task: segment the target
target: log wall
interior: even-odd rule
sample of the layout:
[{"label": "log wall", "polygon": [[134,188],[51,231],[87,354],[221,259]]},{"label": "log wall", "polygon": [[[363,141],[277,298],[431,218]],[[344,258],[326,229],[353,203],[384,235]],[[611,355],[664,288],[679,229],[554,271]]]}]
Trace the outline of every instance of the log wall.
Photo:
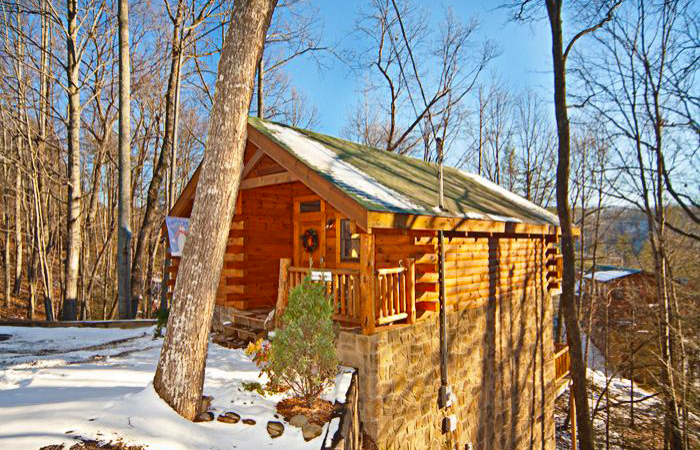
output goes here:
[{"label": "log wall", "polygon": [[[300,182],[293,182],[249,189],[241,190],[229,233],[219,288],[217,292],[217,305],[245,309],[274,306],[277,297],[279,265],[280,258],[293,258],[295,241],[302,231],[295,229],[293,221],[293,202],[295,197],[315,195],[310,189]],[[325,259],[324,267],[331,268],[355,266],[359,264],[337,263],[337,229],[341,215],[327,201],[324,205],[326,223],[333,219],[334,226],[322,227],[321,233],[325,233],[325,246],[321,249]],[[176,281],[180,258],[171,258],[170,266],[169,291],[170,297]]]},{"label": "log wall", "polygon": [[[544,277],[548,280],[556,275],[547,268],[556,264],[556,248],[552,245],[553,238],[545,236],[536,237],[512,235],[477,235],[473,237],[451,235],[445,239],[445,271],[448,305],[451,309],[460,310],[493,295],[517,290],[529,280],[538,277]],[[438,264],[437,233],[433,231],[405,230],[375,230],[375,250],[377,267],[395,267],[400,261],[414,257],[416,265],[416,300],[418,309],[436,311],[438,298]]]}]

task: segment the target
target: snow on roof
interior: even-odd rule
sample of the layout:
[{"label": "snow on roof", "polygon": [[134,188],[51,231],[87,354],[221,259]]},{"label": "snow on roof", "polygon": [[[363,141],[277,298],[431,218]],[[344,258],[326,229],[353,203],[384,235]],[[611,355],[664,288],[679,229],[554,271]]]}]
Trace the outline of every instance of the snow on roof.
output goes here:
[{"label": "snow on roof", "polygon": [[624,277],[635,274],[640,272],[638,270],[630,269],[617,269],[613,270],[596,271],[594,274],[589,272],[582,277],[589,279],[593,278],[594,281],[601,282],[606,282]]},{"label": "snow on roof", "polygon": [[337,154],[317,141],[310,139],[301,133],[291,128],[282,126],[272,123],[266,123],[266,128],[293,153],[308,165],[325,174],[337,185],[342,186],[344,190],[348,190],[357,196],[371,203],[375,203],[385,206],[388,210],[398,211],[413,210],[418,211],[422,209],[405,196],[380,183],[376,180],[339,158]]},{"label": "snow on roof", "polygon": [[553,222],[558,222],[558,216],[552,213],[530,201],[525,198],[520,196],[481,176],[476,174],[470,173],[460,170],[463,175],[477,183],[481,184],[485,187],[496,192],[505,197],[510,201],[526,209],[528,209],[537,214],[539,214],[549,218]]},{"label": "snow on roof", "polygon": [[438,198],[437,165],[423,160],[376,149],[349,141],[251,117],[248,122],[259,131],[271,138],[310,168],[318,173],[370,211],[378,211],[505,222],[541,224],[558,226],[558,218],[543,208],[479,176],[446,166],[444,170],[444,209],[437,208]]}]

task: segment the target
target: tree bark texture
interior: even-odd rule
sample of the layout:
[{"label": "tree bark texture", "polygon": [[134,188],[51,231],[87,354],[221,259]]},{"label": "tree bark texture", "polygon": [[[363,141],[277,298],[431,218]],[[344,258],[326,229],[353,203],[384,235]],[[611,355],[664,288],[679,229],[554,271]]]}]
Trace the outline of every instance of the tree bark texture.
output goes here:
[{"label": "tree bark texture", "polygon": [[199,412],[202,394],[209,333],[227,238],[239,187],[247,132],[247,121],[256,67],[275,5],[277,0],[248,0],[235,3],[219,64],[215,97],[211,113],[207,146],[190,223],[190,229],[177,280],[166,334],[154,380],[154,387],[161,397],[181,415],[191,421]]},{"label": "tree bark texture", "polygon": [[80,139],[80,117],[81,113],[79,80],[80,74],[77,44],[78,38],[77,7],[77,0],[67,0],[68,33],[67,46],[67,62],[66,66],[68,83],[68,169],[67,233],[63,316],[64,320],[77,320],[78,287],[80,252],[82,245],[81,208],[82,197],[81,184]]},{"label": "tree bark texture", "polygon": [[118,12],[119,32],[119,141],[118,145],[119,169],[118,234],[118,243],[117,258],[119,319],[127,319],[131,317],[131,234],[131,159],[130,136],[131,132],[130,113],[130,102],[131,98],[130,79],[129,18],[128,0],[119,0]]},{"label": "tree bark texture", "polygon": [[561,10],[562,0],[546,0],[547,9],[551,31],[554,80],[554,97],[558,139],[558,158],[556,191],[557,209],[561,230],[561,249],[563,257],[563,270],[562,291],[560,302],[566,325],[567,341],[571,354],[572,387],[576,406],[576,419],[581,450],[594,450],[593,438],[587,397],[586,378],[586,370],[583,360],[578,314],[574,296],[575,278],[575,253],[571,214],[569,204],[570,140],[570,126],[568,116],[566,94],[566,63],[564,55]]}]

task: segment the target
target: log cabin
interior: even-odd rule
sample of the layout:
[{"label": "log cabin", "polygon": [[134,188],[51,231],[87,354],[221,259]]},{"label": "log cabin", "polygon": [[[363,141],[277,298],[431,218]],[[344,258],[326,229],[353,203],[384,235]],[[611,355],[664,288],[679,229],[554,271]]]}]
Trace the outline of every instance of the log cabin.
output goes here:
[{"label": "log cabin", "polygon": [[659,358],[659,335],[658,331],[659,311],[659,301],[655,274],[637,269],[612,266],[598,265],[583,276],[579,284],[582,310],[591,312],[586,318],[585,330],[590,331],[590,338],[594,348],[589,351],[588,362],[595,369],[601,370],[604,363],[621,376],[656,390],[656,380],[661,379],[661,362]]},{"label": "log cabin", "polygon": [[[455,416],[455,426],[450,435],[464,448],[554,448],[553,406],[557,377],[552,329],[552,298],[560,288],[561,259],[558,250],[559,230],[557,216],[481,177],[444,166],[442,208],[438,207],[439,186],[437,164],[252,117],[249,121],[241,184],[231,226],[218,289],[215,322],[253,325],[270,311],[284,309],[289,291],[310,272],[314,281],[325,284],[340,329],[337,346],[342,364],[358,368],[361,418],[366,434],[381,448],[438,448],[445,441],[441,429],[446,416]],[[440,385],[438,302],[440,267],[443,258],[448,349],[446,364],[453,394],[450,408],[438,407],[437,396]],[[199,173],[197,169],[168,216],[187,218],[192,211]],[[179,259],[168,253],[169,293],[175,286]]]}]

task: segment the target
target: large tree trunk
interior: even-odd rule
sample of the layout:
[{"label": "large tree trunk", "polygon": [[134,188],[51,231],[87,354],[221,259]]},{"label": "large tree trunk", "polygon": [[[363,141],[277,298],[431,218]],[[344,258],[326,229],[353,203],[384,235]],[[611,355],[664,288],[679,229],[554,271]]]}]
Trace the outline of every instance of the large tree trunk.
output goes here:
[{"label": "large tree trunk", "polygon": [[571,357],[572,388],[576,407],[576,418],[581,450],[594,450],[593,438],[586,387],[586,370],[583,359],[577,308],[574,297],[575,275],[575,253],[571,214],[569,204],[570,134],[566,95],[566,69],[563,48],[561,9],[561,0],[547,0],[546,2],[551,31],[554,78],[554,92],[555,112],[558,135],[558,157],[556,191],[557,209],[561,230],[561,248],[563,256],[563,270],[562,291],[560,302],[566,325],[567,340]]},{"label": "large tree trunk", "polygon": [[175,20],[173,25],[171,65],[166,96],[165,127],[162,145],[158,160],[153,170],[152,178],[148,189],[145,209],[142,222],[135,245],[131,277],[131,291],[132,303],[139,304],[144,291],[143,274],[148,252],[148,240],[153,230],[155,224],[160,186],[169,166],[174,139],[174,131],[176,94],[181,60],[181,37],[184,5],[182,0],[178,2]]},{"label": "large tree trunk", "polygon": [[255,72],[276,0],[246,0],[235,4],[219,64],[215,98],[211,114],[206,154],[203,163],[194,206],[190,220],[190,230],[175,288],[169,322],[154,381],[154,386],[159,395],[183,417],[193,420],[199,412],[203,387],[205,363],[216,292],[219,281],[226,242],[239,187],[247,132],[246,128]]},{"label": "large tree trunk", "polygon": [[80,252],[82,245],[81,208],[82,199],[81,182],[80,139],[80,117],[81,111],[79,81],[79,64],[77,44],[78,36],[77,9],[77,0],[67,0],[68,29],[67,52],[68,106],[68,181],[67,222],[65,276],[63,315],[64,320],[77,320],[78,287]]},{"label": "large tree trunk", "polygon": [[130,74],[129,23],[128,0],[119,0],[118,12],[119,30],[119,140],[118,148],[119,160],[118,239],[117,261],[119,319],[127,319],[131,317],[131,275],[130,271],[131,261],[131,162],[130,135],[131,131],[130,116]]}]

